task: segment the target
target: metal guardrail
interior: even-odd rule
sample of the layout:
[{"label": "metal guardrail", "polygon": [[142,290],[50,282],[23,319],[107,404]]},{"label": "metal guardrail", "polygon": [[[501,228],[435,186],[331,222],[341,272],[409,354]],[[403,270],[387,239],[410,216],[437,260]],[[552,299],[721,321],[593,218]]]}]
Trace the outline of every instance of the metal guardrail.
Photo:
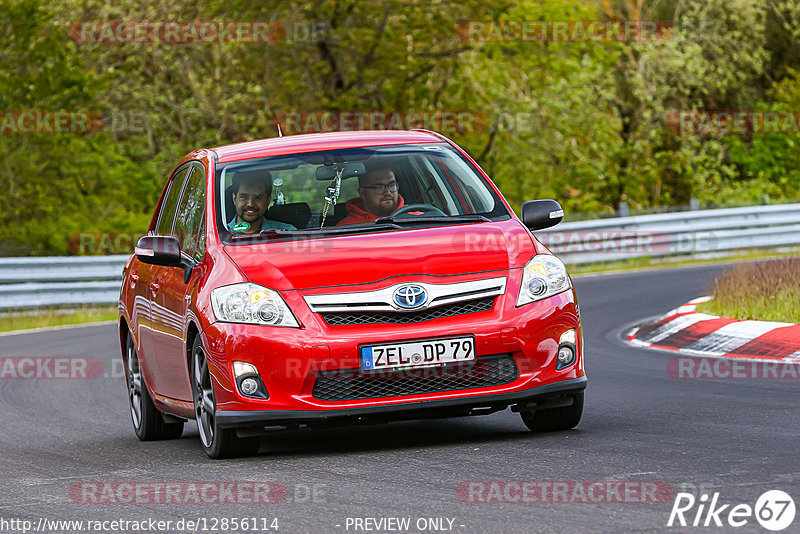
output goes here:
[{"label": "metal guardrail", "polygon": [[[791,247],[800,246],[800,203],[723,209],[705,210],[591,220],[563,223],[551,229],[534,232],[538,238],[569,265],[606,262],[642,257],[659,257],[692,255],[703,257],[725,254],[737,249]],[[122,269],[129,255],[107,256],[0,258],[0,310],[46,306],[71,306],[89,304],[112,304],[118,301]]]},{"label": "metal guardrail", "polygon": [[129,256],[125,255],[107,256],[63,257],[26,257],[0,258],[0,310],[58,306],[78,306],[90,304],[114,304],[119,298],[123,267]]},{"label": "metal guardrail", "polygon": [[586,264],[630,259],[640,257],[658,257],[692,255],[703,257],[718,256],[739,249],[789,247],[800,246],[800,204],[785,204],[669,213],[563,223],[551,229],[535,232],[537,238],[568,264]]},{"label": "metal guardrail", "polygon": [[96,304],[113,304],[119,301],[121,280],[115,281],[80,282],[70,283],[35,283],[0,285],[0,309],[19,309],[39,307],[70,306],[80,306]]},{"label": "metal guardrail", "polygon": [[69,282],[107,280],[122,280],[122,268],[130,255],[110,255],[108,256],[52,257],[24,257],[0,258],[0,284],[9,284],[25,282],[56,282],[65,281]]}]

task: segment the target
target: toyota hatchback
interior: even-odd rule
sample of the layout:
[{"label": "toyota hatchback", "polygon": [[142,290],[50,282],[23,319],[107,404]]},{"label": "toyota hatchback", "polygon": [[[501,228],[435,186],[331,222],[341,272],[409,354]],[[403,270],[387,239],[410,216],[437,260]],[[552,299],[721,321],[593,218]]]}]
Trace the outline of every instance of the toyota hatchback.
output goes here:
[{"label": "toyota hatchback", "polygon": [[384,422],[392,420],[488,414],[511,407],[532,431],[569,430],[581,420],[585,382],[581,322],[575,293],[564,265],[530,233],[560,223],[564,213],[555,200],[526,201],[518,218],[487,175],[462,149],[440,134],[422,130],[343,132],[282,137],[195,151],[186,155],[168,179],[149,228],[126,265],[119,305],[119,328],[133,427],[140,440],[178,438],[187,420],[196,420],[204,451],[213,459],[256,453],[263,433],[276,429]]}]

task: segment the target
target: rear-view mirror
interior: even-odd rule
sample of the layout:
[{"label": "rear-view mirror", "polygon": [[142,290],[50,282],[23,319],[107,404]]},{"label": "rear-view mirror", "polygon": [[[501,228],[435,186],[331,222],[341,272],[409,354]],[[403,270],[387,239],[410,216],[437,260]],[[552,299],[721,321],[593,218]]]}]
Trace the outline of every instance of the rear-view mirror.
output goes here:
[{"label": "rear-view mirror", "polygon": [[363,162],[352,162],[348,163],[321,166],[316,169],[316,179],[320,181],[326,181],[334,179],[339,171],[342,170],[342,179],[367,175],[366,174],[366,169]]}]

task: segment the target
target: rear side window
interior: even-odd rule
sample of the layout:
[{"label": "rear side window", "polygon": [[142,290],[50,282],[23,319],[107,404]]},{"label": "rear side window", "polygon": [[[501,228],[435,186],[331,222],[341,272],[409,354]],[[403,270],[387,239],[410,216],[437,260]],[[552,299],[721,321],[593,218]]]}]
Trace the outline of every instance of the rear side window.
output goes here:
[{"label": "rear side window", "polygon": [[198,255],[202,257],[200,250],[205,251],[204,242],[201,247],[199,242],[205,238],[201,233],[201,229],[205,208],[205,179],[203,168],[200,164],[194,164],[191,168],[187,177],[182,198],[177,211],[177,216],[175,224],[175,234],[181,245],[181,250],[185,252],[191,257],[198,259]]},{"label": "rear side window", "polygon": [[163,201],[159,218],[155,229],[157,235],[172,235],[173,226],[176,210],[182,189],[182,186],[189,166],[180,169],[174,174],[169,186],[169,189]]}]

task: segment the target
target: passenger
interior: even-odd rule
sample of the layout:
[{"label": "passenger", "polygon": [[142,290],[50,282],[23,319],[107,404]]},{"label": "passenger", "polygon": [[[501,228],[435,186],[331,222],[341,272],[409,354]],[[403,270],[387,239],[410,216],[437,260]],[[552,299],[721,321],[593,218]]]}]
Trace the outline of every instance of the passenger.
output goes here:
[{"label": "passenger", "polygon": [[[296,230],[293,225],[265,218],[271,200],[272,182],[271,174],[265,170],[236,171],[233,179],[232,188],[233,200],[237,215],[227,225],[227,229],[232,232],[252,234],[271,229]],[[250,226],[243,230],[234,230],[234,226],[240,223],[246,223]]]},{"label": "passenger", "polygon": [[387,216],[405,205],[403,198],[398,192],[398,187],[393,170],[387,166],[369,172],[364,176],[359,176],[359,186],[358,191],[359,197],[348,200],[345,204],[347,211],[347,216],[336,225],[343,225],[376,221],[379,217]]}]

